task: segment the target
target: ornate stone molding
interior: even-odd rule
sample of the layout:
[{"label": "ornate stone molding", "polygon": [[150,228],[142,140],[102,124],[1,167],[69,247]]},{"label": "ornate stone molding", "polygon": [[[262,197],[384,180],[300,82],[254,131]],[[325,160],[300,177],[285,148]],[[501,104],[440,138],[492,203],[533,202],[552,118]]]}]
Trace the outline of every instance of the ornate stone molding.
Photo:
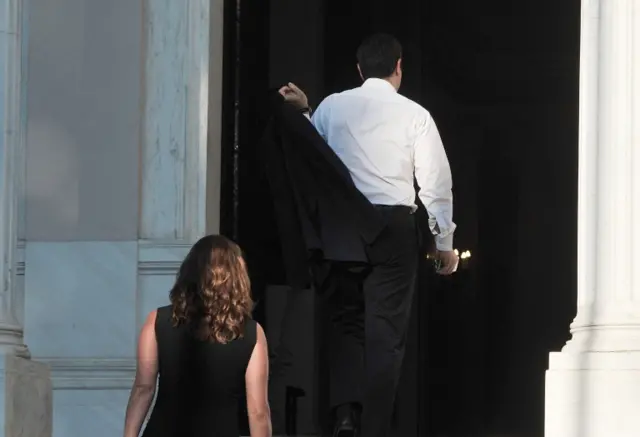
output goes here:
[{"label": "ornate stone molding", "polygon": [[175,276],[180,266],[180,262],[168,261],[140,261],[138,270],[140,275],[158,276]]},{"label": "ornate stone molding", "polygon": [[15,257],[16,273],[19,276],[24,276],[25,272],[25,249],[26,245],[24,240],[19,240],[18,243]]},{"label": "ornate stone molding", "polygon": [[148,241],[142,240],[139,243],[138,256],[138,271],[140,275],[167,275],[174,276],[178,270],[184,258],[192,246],[192,242],[180,241]]},{"label": "ornate stone molding", "polygon": [[127,390],[131,388],[135,373],[136,364],[135,359],[115,358],[67,358],[39,357],[34,360],[49,365],[54,390]]}]

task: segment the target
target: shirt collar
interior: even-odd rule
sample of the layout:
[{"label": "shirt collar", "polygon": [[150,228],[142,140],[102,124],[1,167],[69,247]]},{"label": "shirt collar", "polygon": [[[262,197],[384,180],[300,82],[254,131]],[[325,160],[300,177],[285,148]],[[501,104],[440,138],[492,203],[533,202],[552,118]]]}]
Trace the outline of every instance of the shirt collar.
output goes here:
[{"label": "shirt collar", "polygon": [[387,80],[376,78],[368,78],[362,85],[363,88],[368,88],[385,89],[390,90],[394,92],[398,92]]}]

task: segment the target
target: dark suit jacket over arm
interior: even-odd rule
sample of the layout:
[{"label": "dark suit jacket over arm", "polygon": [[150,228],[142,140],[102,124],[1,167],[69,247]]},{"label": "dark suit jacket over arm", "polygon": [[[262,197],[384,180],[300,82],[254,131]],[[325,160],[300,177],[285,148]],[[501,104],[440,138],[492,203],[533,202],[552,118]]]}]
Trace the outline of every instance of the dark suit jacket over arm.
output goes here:
[{"label": "dark suit jacket over arm", "polygon": [[355,187],[348,170],[303,114],[284,102],[276,93],[272,98],[272,117],[261,142],[262,157],[274,202],[274,206],[288,283],[295,288],[308,286],[310,282],[309,271],[309,262],[312,256],[334,261],[367,262],[366,249],[378,236],[385,226],[383,219],[373,206]]}]

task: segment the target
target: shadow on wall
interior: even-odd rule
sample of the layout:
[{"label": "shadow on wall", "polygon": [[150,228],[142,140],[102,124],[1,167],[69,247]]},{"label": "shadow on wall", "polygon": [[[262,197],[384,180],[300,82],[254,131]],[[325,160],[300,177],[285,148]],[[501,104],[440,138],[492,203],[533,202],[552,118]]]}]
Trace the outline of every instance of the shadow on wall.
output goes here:
[{"label": "shadow on wall", "polygon": [[54,122],[43,119],[34,114],[29,117],[29,140],[26,159],[28,176],[26,183],[26,226],[27,230],[46,228],[56,230],[65,229],[65,234],[75,229],[78,224],[80,211],[79,200],[79,187],[80,181],[78,155],[78,146],[73,136],[62,127]]}]

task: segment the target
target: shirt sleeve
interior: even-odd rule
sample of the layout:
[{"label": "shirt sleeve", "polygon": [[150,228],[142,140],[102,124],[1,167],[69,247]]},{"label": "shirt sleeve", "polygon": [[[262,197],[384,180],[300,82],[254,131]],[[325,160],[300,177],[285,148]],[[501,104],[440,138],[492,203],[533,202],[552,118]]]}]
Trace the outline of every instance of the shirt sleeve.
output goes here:
[{"label": "shirt sleeve", "polygon": [[321,136],[327,141],[326,126],[326,121],[327,113],[329,109],[329,103],[331,96],[329,96],[320,103],[317,108],[313,112],[311,118],[307,113],[307,116],[311,121],[314,126]]},{"label": "shirt sleeve", "polygon": [[441,251],[453,251],[453,236],[456,226],[453,220],[453,208],[452,179],[449,162],[440,136],[434,121],[428,114],[417,123],[418,134],[414,147],[414,159],[415,175],[419,188],[419,197],[428,212],[430,229],[435,238],[436,248]]}]

